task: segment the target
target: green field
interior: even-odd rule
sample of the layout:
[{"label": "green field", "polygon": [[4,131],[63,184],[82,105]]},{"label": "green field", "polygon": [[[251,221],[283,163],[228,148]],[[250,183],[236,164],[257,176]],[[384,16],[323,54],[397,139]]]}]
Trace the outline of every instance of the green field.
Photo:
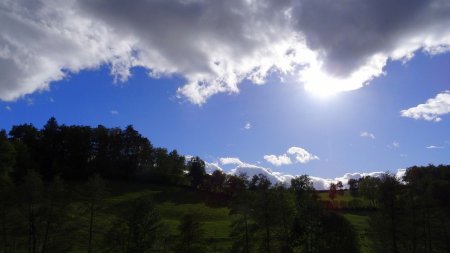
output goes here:
[{"label": "green field", "polygon": [[[136,199],[147,198],[152,199],[156,204],[156,206],[167,228],[170,235],[174,236],[178,235],[178,227],[180,223],[180,219],[186,214],[196,214],[202,222],[202,227],[204,231],[205,239],[211,244],[210,247],[214,247],[216,252],[225,252],[231,246],[231,242],[229,238],[231,220],[229,214],[229,210],[225,205],[224,201],[219,199],[213,194],[196,191],[189,188],[167,186],[130,183],[110,182],[108,186],[111,196],[106,199],[105,204],[107,205],[106,209],[117,209],[121,206],[131,202]],[[113,217],[99,216],[99,223],[105,223]]]},{"label": "green field", "polygon": [[[355,229],[358,234],[359,242],[361,249],[361,253],[370,253],[370,241],[368,237],[369,223],[368,225],[369,214],[371,213],[366,212],[344,211],[344,210],[339,212],[353,225]],[[344,191],[344,195],[338,194],[333,201],[338,206],[341,202],[347,203],[351,201],[356,199],[360,201],[364,205],[369,205],[369,202],[362,198],[358,198],[352,197],[348,191]],[[320,191],[319,194],[319,199],[327,201],[331,201],[329,197],[328,191]]]},{"label": "green field", "polygon": [[[106,212],[99,213],[96,221],[99,227],[111,227],[115,216],[110,214],[135,200],[145,198],[151,199],[156,203],[156,207],[160,214],[167,228],[168,233],[173,236],[178,235],[178,227],[180,223],[180,219],[186,214],[193,213],[197,214],[202,223],[205,237],[210,247],[214,248],[214,252],[228,252],[231,245],[231,241],[229,237],[231,218],[229,215],[229,210],[225,204],[226,201],[220,200],[216,195],[212,194],[195,191],[189,188],[155,185],[115,182],[108,183],[109,196],[104,203]],[[368,217],[366,213],[352,213],[343,211],[339,211],[344,217],[350,221],[357,231],[360,245],[363,253],[369,253],[369,241],[367,237],[368,223]],[[340,195],[333,201],[338,202],[343,201],[347,202],[353,199],[346,191],[344,195]],[[327,192],[320,192],[319,197],[323,200],[329,200]],[[74,252],[82,252],[84,248],[80,247]],[[75,215],[84,216],[80,213]],[[102,236],[98,234],[98,239]]]}]

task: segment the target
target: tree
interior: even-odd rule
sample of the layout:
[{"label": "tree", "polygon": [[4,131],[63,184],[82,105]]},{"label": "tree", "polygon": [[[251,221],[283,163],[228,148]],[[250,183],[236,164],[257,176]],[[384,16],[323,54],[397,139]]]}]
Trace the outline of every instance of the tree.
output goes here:
[{"label": "tree", "polygon": [[323,207],[319,201],[311,180],[307,175],[302,175],[291,180],[291,189],[295,195],[295,205],[296,211],[294,219],[292,231],[293,237],[293,246],[301,252],[312,253],[320,252],[319,248],[321,237],[322,228],[321,223],[322,223],[321,218],[324,212]]},{"label": "tree", "polygon": [[344,194],[344,187],[342,182],[340,181],[339,180],[336,184],[336,187],[338,191],[339,195],[343,196]]},{"label": "tree", "polygon": [[294,221],[295,215],[295,200],[293,192],[289,190],[282,184],[278,184],[272,189],[274,196],[274,202],[273,204],[274,208],[273,213],[273,217],[275,225],[274,233],[275,237],[278,241],[279,248],[279,252],[285,253],[289,253],[293,252],[292,235],[292,225]]},{"label": "tree", "polygon": [[402,206],[399,202],[398,196],[400,192],[400,184],[394,175],[385,174],[380,177],[377,186],[377,202],[379,205],[378,213],[371,217],[370,223],[372,228],[379,239],[375,240],[376,244],[380,244],[376,249],[383,252],[390,252],[395,253],[399,252],[399,236],[400,230],[399,221],[400,213],[402,210]]},{"label": "tree", "polygon": [[260,174],[253,177],[250,183],[249,189],[255,192],[254,199],[254,207],[253,218],[262,236],[261,248],[261,252],[271,253],[273,246],[272,240],[273,236],[272,230],[276,224],[273,218],[275,214],[274,195],[271,190],[271,183],[265,175]]},{"label": "tree", "polygon": [[123,239],[127,240],[125,243],[126,253],[139,253],[153,251],[158,243],[163,240],[162,235],[164,235],[163,224],[161,217],[156,209],[154,204],[147,198],[143,199],[139,199],[130,205],[131,207],[127,213],[123,217],[124,227],[122,227]]},{"label": "tree", "polygon": [[256,228],[254,223],[251,218],[253,211],[253,207],[252,202],[254,198],[254,193],[245,190],[241,191],[234,196],[231,202],[230,209],[230,215],[233,219],[231,224],[231,228],[230,237],[233,239],[232,252],[243,253],[249,253],[252,251],[254,242],[253,241],[254,233]]},{"label": "tree", "polygon": [[333,183],[331,183],[329,188],[328,195],[332,202],[333,202],[337,195],[337,185]]},{"label": "tree", "polygon": [[358,180],[351,178],[353,179],[349,179],[348,182],[350,195],[353,197],[357,197],[359,196],[358,192],[359,188],[358,184],[359,184]]},{"label": "tree", "polygon": [[202,224],[199,220],[197,214],[190,213],[183,216],[181,220],[180,224],[178,228],[180,233],[180,246],[181,252],[186,253],[199,253],[204,251],[202,244],[204,233],[202,226]]},{"label": "tree", "polygon": [[54,175],[59,174],[61,167],[62,149],[62,138],[60,128],[55,118],[51,117],[44,126],[41,132],[42,134],[42,138],[40,141],[40,148],[38,151],[40,155],[40,172],[45,180],[51,180]]},{"label": "tree", "polygon": [[9,175],[11,172],[15,163],[15,151],[14,147],[7,138],[6,131],[2,130],[0,132],[0,175]]},{"label": "tree", "polygon": [[190,158],[192,159],[188,162],[187,169],[188,167],[188,175],[192,187],[197,189],[201,184],[206,174],[205,169],[205,164],[203,160],[201,160],[197,155],[197,157]]},{"label": "tree", "polygon": [[93,239],[94,235],[95,215],[101,205],[101,203],[106,196],[107,196],[107,192],[105,182],[97,173],[89,178],[87,182],[84,187],[84,193],[83,191],[86,206],[87,206],[89,220],[88,231],[88,253],[92,252]]},{"label": "tree", "polygon": [[3,252],[8,252],[10,247],[10,240],[12,236],[11,233],[12,222],[13,213],[16,208],[16,200],[14,195],[15,191],[14,185],[12,181],[8,175],[4,173],[5,174],[0,174],[0,219],[1,239],[0,237],[1,242],[1,246],[0,250]]},{"label": "tree", "polygon": [[360,179],[358,184],[359,186],[359,194],[366,199],[370,201],[372,207],[376,207],[377,205],[377,196],[380,179],[376,177],[373,177],[367,176]]},{"label": "tree", "polygon": [[43,182],[40,176],[36,171],[30,170],[27,174],[24,179],[24,195],[25,199],[28,221],[28,248],[30,253],[35,253],[39,252],[38,243],[39,232],[38,229],[40,228],[39,219],[39,213],[42,209],[43,189]]},{"label": "tree", "polygon": [[40,251],[41,253],[50,252],[65,252],[69,251],[71,247],[70,234],[70,230],[67,224],[69,219],[67,215],[67,207],[69,203],[67,199],[68,194],[65,183],[59,176],[55,176],[53,180],[49,185],[46,192],[45,202],[45,209],[43,213],[44,217],[42,246]]},{"label": "tree", "polygon": [[359,253],[359,247],[356,233],[352,225],[345,218],[338,214],[331,212],[327,212],[321,217],[322,227],[324,228],[321,234],[321,239],[322,243],[319,244],[319,252],[347,253]]},{"label": "tree", "polygon": [[218,193],[222,193],[224,190],[225,183],[226,179],[226,174],[223,172],[219,170],[215,170],[211,175],[210,179],[209,179],[211,183],[211,188],[212,192]]},{"label": "tree", "polygon": [[224,189],[226,195],[231,196],[229,197],[234,197],[238,195],[242,192],[246,190],[248,184],[249,184],[247,176],[244,174],[240,174],[238,175],[227,175],[226,177]]}]

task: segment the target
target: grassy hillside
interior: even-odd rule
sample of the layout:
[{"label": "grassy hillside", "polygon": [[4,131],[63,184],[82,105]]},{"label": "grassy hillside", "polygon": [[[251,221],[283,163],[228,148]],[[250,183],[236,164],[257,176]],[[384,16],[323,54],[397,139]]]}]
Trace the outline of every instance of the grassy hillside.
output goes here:
[{"label": "grassy hillside", "polygon": [[[107,186],[110,194],[106,199],[103,205],[104,212],[99,212],[96,221],[97,227],[101,229],[95,235],[96,240],[104,240],[104,235],[108,232],[102,229],[113,227],[116,218],[114,214],[118,212],[135,200],[146,198],[152,199],[156,204],[157,208],[167,228],[167,233],[172,236],[178,235],[178,228],[181,219],[185,214],[196,213],[202,222],[205,238],[208,242],[209,250],[213,252],[229,252],[231,244],[231,239],[229,238],[231,221],[232,219],[229,215],[229,210],[226,206],[227,202],[226,200],[217,195],[196,191],[189,188],[121,182],[109,182]],[[369,253],[368,245],[367,232],[368,226],[367,221],[368,217],[366,213],[356,213],[342,212],[343,216],[350,221],[357,231],[361,248],[363,253]],[[81,238],[77,238],[79,246],[75,248],[73,252],[84,252],[86,244],[86,237],[82,236]],[[87,224],[87,215],[81,211],[76,211],[83,209],[76,206],[71,210],[75,210],[72,214],[79,217],[84,217],[81,223]],[[338,196],[334,201],[350,201],[353,199],[347,192],[342,196]],[[319,194],[322,200],[327,200],[328,194],[324,192]],[[71,187],[78,187],[75,184]]]},{"label": "grassy hillside", "polygon": [[[368,222],[370,211],[356,211],[340,210],[341,214],[353,225],[357,232],[362,253],[370,253],[370,241],[368,235],[369,226]],[[352,201],[356,200],[360,202],[362,206],[368,206],[370,205],[368,201],[362,198],[356,198],[351,196],[349,191],[345,190],[343,195],[337,194],[336,198],[333,201],[334,205],[338,208],[342,206],[348,207],[348,203]],[[329,197],[328,191],[320,191],[319,194],[319,198],[324,201],[332,201]]]},{"label": "grassy hillside", "polygon": [[[105,203],[107,209],[120,209],[121,206],[126,205],[134,200],[145,198],[150,198],[156,203],[158,211],[167,227],[168,233],[173,236],[179,235],[178,228],[181,218],[186,214],[196,214],[202,222],[205,237],[211,244],[210,246],[215,248],[216,252],[224,252],[231,244],[229,237],[231,220],[229,214],[229,210],[226,206],[226,201],[219,196],[212,194],[196,191],[189,188],[155,185],[117,182],[110,182],[108,186],[111,196],[107,198]],[[102,216],[98,218],[100,223],[108,223],[104,220],[111,220],[111,217]]]}]

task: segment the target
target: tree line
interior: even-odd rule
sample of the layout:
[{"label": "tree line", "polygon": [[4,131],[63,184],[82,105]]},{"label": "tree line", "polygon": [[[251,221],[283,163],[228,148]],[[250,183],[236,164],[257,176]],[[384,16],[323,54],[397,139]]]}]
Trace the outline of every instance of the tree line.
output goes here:
[{"label": "tree line", "polygon": [[130,125],[124,129],[116,128],[107,128],[101,125],[96,127],[59,125],[55,118],[51,118],[40,130],[30,124],[25,124],[13,126],[9,133],[0,130],[0,140],[2,147],[3,170],[11,172],[12,179],[16,182],[21,180],[29,169],[34,170],[40,174],[46,182],[57,176],[65,180],[76,181],[83,181],[97,173],[107,180],[135,180],[161,182],[173,184],[182,184],[186,164],[185,157],[178,154],[176,150],[170,152],[164,148],[153,147],[149,140],[141,135]]},{"label": "tree line", "polygon": [[[141,135],[130,125],[124,129],[116,128],[59,125],[52,117],[40,130],[29,124],[13,126],[9,133],[0,130],[0,252],[25,252],[34,253],[78,251],[85,252],[113,252],[130,253],[159,252],[235,252],[249,253],[256,252],[272,253],[359,252],[358,237],[352,225],[336,210],[326,205],[320,198],[309,177],[305,175],[294,178],[289,185],[273,184],[262,174],[249,178],[245,175],[230,175],[217,170],[210,174],[205,172],[205,162],[198,157],[187,159],[175,150],[170,152],[163,148],[153,147],[149,140]],[[410,167],[401,180],[387,173],[380,177],[366,177],[348,182],[350,194],[356,199],[363,198],[369,203],[370,227],[368,235],[371,239],[373,252],[411,252],[415,253],[450,252],[450,198],[450,166],[429,166],[423,167]],[[227,248],[215,249],[216,239],[204,234],[201,214],[191,213],[180,218],[176,233],[170,232],[151,198],[147,196],[113,206],[105,204],[110,195],[106,186],[107,181],[129,181],[181,186],[211,194],[223,205],[229,207],[231,224]],[[330,186],[330,199],[343,192],[343,183],[337,183]]]},{"label": "tree line", "polygon": [[354,197],[361,197],[369,201],[370,205],[374,210],[370,216],[369,222],[370,228],[369,233],[372,243],[373,252],[386,252],[395,253],[406,252],[415,253],[450,252],[450,165],[429,166],[414,166],[407,169],[405,175],[400,179],[393,175],[387,173],[379,177],[364,177],[360,179],[349,179],[349,193]]}]

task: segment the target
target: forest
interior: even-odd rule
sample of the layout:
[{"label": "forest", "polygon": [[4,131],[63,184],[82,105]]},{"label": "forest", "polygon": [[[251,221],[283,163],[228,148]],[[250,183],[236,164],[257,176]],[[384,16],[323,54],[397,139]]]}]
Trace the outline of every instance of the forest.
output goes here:
[{"label": "forest", "polygon": [[[58,252],[109,252],[134,253],[157,252],[212,252],[313,253],[332,252],[336,253],[371,252],[395,253],[406,252],[417,253],[450,252],[450,165],[415,166],[408,168],[403,179],[387,173],[379,177],[366,177],[348,180],[348,189],[344,189],[342,181],[331,185],[329,191],[321,192],[314,189],[311,179],[306,175],[296,177],[288,184],[273,184],[262,174],[250,178],[245,175],[233,175],[217,170],[210,174],[206,174],[204,161],[198,157],[187,159],[176,151],[154,146],[130,125],[123,129],[117,128],[60,125],[52,117],[40,130],[30,124],[15,125],[8,131],[0,130],[0,252],[24,252],[35,253]],[[362,230],[349,218],[354,213],[366,219],[367,224]]]}]

